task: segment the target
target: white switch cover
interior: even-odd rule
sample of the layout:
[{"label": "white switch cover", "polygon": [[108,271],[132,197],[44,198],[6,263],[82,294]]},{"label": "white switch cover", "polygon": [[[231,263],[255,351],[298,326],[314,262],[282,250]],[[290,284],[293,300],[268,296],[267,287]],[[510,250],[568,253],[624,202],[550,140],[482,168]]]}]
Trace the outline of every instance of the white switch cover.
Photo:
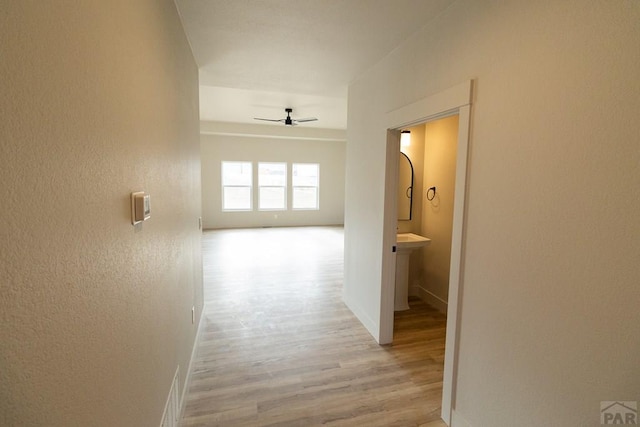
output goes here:
[{"label": "white switch cover", "polygon": [[132,192],[131,195],[131,215],[133,225],[137,224],[149,218],[150,218],[150,196],[144,192]]}]

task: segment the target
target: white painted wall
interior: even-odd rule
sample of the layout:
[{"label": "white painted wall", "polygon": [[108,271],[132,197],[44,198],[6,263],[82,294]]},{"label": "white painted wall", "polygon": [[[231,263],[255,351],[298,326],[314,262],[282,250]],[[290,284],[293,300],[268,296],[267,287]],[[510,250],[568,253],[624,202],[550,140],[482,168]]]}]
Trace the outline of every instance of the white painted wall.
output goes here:
[{"label": "white painted wall", "polygon": [[[180,365],[180,384],[184,383],[197,328],[191,321],[191,306],[195,306],[198,319],[202,309],[202,266],[198,218],[200,214],[200,175],[198,119],[198,72],[173,1],[3,2],[0,25],[0,197],[0,423],[4,426],[159,426],[176,367]],[[152,217],[138,227],[130,225],[130,191],[143,190],[151,194]]]},{"label": "white painted wall", "polygon": [[[275,226],[343,225],[344,219],[345,154],[346,132],[339,130],[290,128],[282,126],[277,126],[208,122],[202,122],[201,129],[203,223],[205,228],[229,228]],[[286,162],[290,171],[292,163],[318,163],[320,168],[320,210],[291,210],[291,188],[289,184],[288,191],[289,210],[284,211],[258,211],[258,197],[257,186],[253,190],[253,211],[237,212],[222,212],[221,161],[251,161],[255,165],[259,162]],[[258,185],[254,170],[254,185]],[[290,173],[288,179],[290,184],[291,178]]]},{"label": "white painted wall", "polygon": [[472,426],[599,425],[600,400],[640,400],[640,379],[636,365],[640,357],[639,263],[640,151],[638,143],[640,100],[640,1],[490,1],[460,0],[350,85],[345,220],[345,300],[375,336],[380,315],[383,198],[386,133],[383,125],[386,113],[472,78],[476,81],[471,131],[467,215],[461,310],[461,325],[454,405],[457,414]]},{"label": "white painted wall", "polygon": [[[386,137],[387,131],[384,125],[384,110],[379,108],[376,98],[381,90],[376,84],[366,85],[360,84],[349,86],[349,113],[347,134],[345,187],[344,272],[343,299],[346,304],[376,339],[380,336],[382,267],[385,182]],[[372,87],[371,91],[364,90],[358,91],[358,87]],[[375,116],[367,117],[366,111],[372,112]]]}]

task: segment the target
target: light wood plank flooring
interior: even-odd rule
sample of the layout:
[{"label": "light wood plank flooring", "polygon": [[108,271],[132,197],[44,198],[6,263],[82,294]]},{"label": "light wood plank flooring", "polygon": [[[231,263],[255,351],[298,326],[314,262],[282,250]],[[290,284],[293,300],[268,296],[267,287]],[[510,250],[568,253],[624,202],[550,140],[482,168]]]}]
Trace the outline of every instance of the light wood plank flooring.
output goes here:
[{"label": "light wood plank flooring", "polygon": [[411,310],[396,313],[396,328],[393,346],[379,346],[342,302],[343,258],[343,232],[338,226],[205,231],[203,245],[206,305],[201,336],[193,369],[182,426],[406,426],[441,427],[440,410],[445,330],[445,317],[416,298],[411,300]]}]

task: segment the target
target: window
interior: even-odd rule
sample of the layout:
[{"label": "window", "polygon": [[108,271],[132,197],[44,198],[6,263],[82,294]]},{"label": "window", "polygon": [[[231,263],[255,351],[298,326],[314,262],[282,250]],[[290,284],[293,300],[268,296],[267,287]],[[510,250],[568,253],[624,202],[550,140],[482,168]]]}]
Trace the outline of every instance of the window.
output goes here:
[{"label": "window", "polygon": [[222,161],[222,169],[223,204],[222,209],[226,211],[252,210],[252,162],[232,162]]},{"label": "window", "polygon": [[319,209],[319,199],[318,195],[319,189],[319,164],[303,163],[292,164],[292,194],[293,198],[292,209],[306,209],[315,210]]},{"label": "window", "polygon": [[286,210],[287,206],[286,200],[287,172],[287,163],[265,163],[259,162],[258,167],[259,206],[259,210]]}]

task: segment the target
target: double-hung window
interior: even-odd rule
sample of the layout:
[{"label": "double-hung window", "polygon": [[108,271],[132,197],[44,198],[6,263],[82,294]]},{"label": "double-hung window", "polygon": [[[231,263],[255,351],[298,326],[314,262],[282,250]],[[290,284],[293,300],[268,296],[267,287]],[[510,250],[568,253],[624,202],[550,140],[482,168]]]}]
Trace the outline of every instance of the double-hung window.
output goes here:
[{"label": "double-hung window", "polygon": [[252,210],[252,162],[235,162],[223,161],[222,164],[223,211],[247,211]]},{"label": "double-hung window", "polygon": [[319,164],[313,163],[294,163],[292,166],[292,208],[295,210],[319,210]]},{"label": "double-hung window", "polygon": [[259,210],[287,210],[287,205],[286,197],[287,191],[287,163],[282,163],[260,162],[258,165]]}]

